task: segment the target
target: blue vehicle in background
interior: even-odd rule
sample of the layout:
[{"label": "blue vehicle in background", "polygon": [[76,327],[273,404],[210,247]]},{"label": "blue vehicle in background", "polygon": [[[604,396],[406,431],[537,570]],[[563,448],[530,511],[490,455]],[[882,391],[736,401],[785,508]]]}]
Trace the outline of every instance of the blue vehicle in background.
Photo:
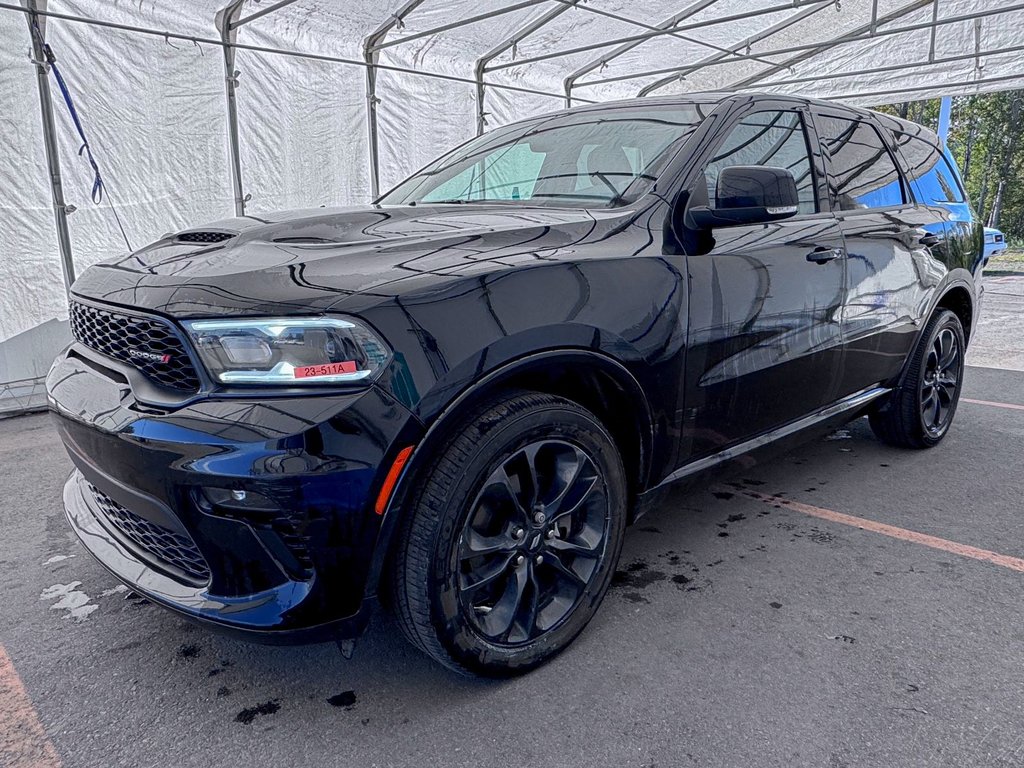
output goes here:
[{"label": "blue vehicle in background", "polygon": [[1008,246],[1004,234],[996,228],[984,227],[984,257],[986,261],[996,254],[1006,250]]}]

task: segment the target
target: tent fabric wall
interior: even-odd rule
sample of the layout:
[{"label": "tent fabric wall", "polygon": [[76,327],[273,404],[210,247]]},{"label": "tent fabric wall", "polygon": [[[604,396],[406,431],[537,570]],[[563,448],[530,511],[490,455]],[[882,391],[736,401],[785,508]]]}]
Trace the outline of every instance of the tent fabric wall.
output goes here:
[{"label": "tent fabric wall", "polygon": [[[370,182],[364,38],[390,19],[394,22],[379,53],[379,64],[413,71],[378,70],[379,171],[382,191],[476,131],[477,111],[474,71],[477,59],[497,50],[484,75],[486,127],[563,107],[565,79],[574,73],[573,99],[599,101],[636,96],[642,89],[658,95],[725,87],[835,97],[866,104],[1024,86],[1020,30],[1024,25],[1024,3],[1013,0],[558,0],[347,0],[299,0],[276,7],[274,0],[245,0],[240,16],[260,15],[237,30],[238,43],[268,50],[237,49],[239,142],[243,193],[251,196],[247,212],[356,204],[369,199]],[[234,215],[228,148],[223,53],[218,45],[49,17],[46,32],[74,95],[110,193],[133,247],[140,247],[167,232]],[[13,0],[0,0],[0,371],[0,413],[12,382],[36,382],[67,337],[65,288],[62,281],[26,17]],[[88,200],[93,179],[58,91],[53,99],[66,201],[78,209],[68,219],[76,270],[127,250],[109,207]],[[47,11],[219,41],[215,15],[229,0],[48,0]],[[913,31],[871,37],[873,18],[876,32],[911,25]],[[518,30],[530,30],[514,45],[503,46]],[[980,13],[984,16],[947,23],[943,20]],[[315,56],[342,57],[348,62],[314,60]]]},{"label": "tent fabric wall", "polygon": [[64,311],[65,296],[57,245],[35,83],[35,69],[26,54],[30,47],[28,29],[23,15],[0,12],[0,131],[0,341],[13,337]]},{"label": "tent fabric wall", "polygon": [[231,196],[224,142],[225,132],[223,70],[220,52],[115,30],[51,22],[48,37],[85,124],[87,134],[109,192],[101,206],[88,199],[93,182],[92,168],[77,153],[80,142],[58,90],[54,95],[66,198],[78,208],[68,219],[77,273],[97,261],[124,254],[128,250],[109,206],[113,204],[135,249],[189,223],[221,217],[229,210],[225,203]]},{"label": "tent fabric wall", "polygon": [[254,215],[275,210],[351,204],[365,200],[369,186],[368,157],[363,70],[354,67],[319,61],[298,59],[242,50],[237,57],[240,87],[237,95],[243,192],[253,196],[245,209]]},{"label": "tent fabric wall", "polygon": [[0,12],[0,414],[25,410],[46,401],[39,380],[45,374],[53,356],[67,337],[66,324],[56,319],[65,313],[66,297],[57,243],[35,83],[35,68],[25,54],[31,44],[24,16]]}]

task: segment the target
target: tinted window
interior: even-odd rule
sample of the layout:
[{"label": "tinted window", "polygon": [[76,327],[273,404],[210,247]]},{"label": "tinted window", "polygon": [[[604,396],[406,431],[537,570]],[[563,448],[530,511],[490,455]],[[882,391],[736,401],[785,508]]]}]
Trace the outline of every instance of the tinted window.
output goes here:
[{"label": "tinted window", "polygon": [[603,207],[623,205],[636,199],[649,189],[670,158],[712,109],[714,104],[686,103],[660,106],[622,107],[583,111],[522,122],[497,129],[467,143],[413,175],[380,200],[384,204],[517,201],[568,207]]},{"label": "tinted window", "polygon": [[724,168],[735,166],[762,166],[782,168],[790,171],[796,181],[799,197],[799,213],[812,213],[817,210],[814,180],[802,119],[798,112],[773,111],[755,113],[744,118],[734,127],[705,170],[708,187],[709,200],[715,200],[718,176]]},{"label": "tinted window", "polygon": [[913,185],[917,195],[922,203],[964,203],[964,196],[955,173],[946,158],[939,149],[923,139],[903,133],[896,133],[896,140],[907,166],[907,175]]},{"label": "tinted window", "polygon": [[820,137],[831,159],[830,189],[835,206],[842,210],[873,208],[901,205],[905,202],[901,182],[894,160],[874,127],[864,122],[839,118],[818,116],[816,120]]}]

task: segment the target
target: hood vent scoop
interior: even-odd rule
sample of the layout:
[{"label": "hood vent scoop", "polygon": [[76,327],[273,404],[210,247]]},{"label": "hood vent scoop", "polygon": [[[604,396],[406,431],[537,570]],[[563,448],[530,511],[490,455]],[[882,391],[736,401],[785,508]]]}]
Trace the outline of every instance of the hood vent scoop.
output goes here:
[{"label": "hood vent scoop", "polygon": [[220,243],[235,236],[235,234],[227,232],[209,231],[192,231],[179,234],[175,239],[179,242],[204,243]]},{"label": "hood vent scoop", "polygon": [[304,245],[331,244],[339,244],[340,241],[326,238],[310,236],[295,236],[289,237],[274,238],[273,242],[279,244]]}]

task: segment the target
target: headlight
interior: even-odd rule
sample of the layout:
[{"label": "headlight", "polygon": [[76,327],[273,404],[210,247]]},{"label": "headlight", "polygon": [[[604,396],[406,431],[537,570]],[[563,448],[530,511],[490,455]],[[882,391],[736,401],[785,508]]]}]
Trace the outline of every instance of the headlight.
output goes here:
[{"label": "headlight", "polygon": [[984,238],[986,244],[991,244],[995,242],[995,236],[992,234],[986,234]]},{"label": "headlight", "polygon": [[262,384],[281,385],[340,384],[357,382],[372,376],[389,362],[391,354],[386,344],[365,326],[354,320],[338,318],[270,318],[238,320],[196,320],[183,323],[204,363],[215,378],[225,384]]}]

